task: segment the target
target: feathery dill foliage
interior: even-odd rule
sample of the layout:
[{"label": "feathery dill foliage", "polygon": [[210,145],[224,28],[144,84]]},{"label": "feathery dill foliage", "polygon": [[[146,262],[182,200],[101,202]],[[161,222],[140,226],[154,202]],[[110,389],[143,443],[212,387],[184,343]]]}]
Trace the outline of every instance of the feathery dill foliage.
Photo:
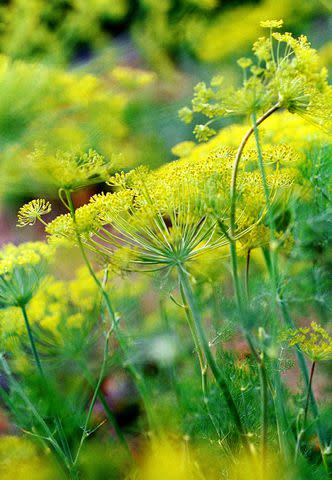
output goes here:
[{"label": "feathery dill foliage", "polygon": [[240,88],[230,87],[224,84],[223,76],[215,76],[208,85],[201,81],[195,88],[191,108],[185,107],[179,111],[180,118],[187,123],[192,123],[194,113],[201,113],[209,119],[207,123],[196,125],[194,133],[198,141],[206,141],[217,132],[209,126],[217,119],[232,116],[248,116],[265,112],[271,109],[286,109],[292,113],[297,113],[306,117],[331,133],[332,88],[328,83],[328,71],[321,63],[317,52],[313,49],[305,36],[294,38],[291,33],[272,32],[274,28],[282,28],[282,21],[262,22],[261,26],[270,29],[270,36],[259,38],[253,45],[254,58],[242,58],[237,62],[243,71],[243,83]]}]

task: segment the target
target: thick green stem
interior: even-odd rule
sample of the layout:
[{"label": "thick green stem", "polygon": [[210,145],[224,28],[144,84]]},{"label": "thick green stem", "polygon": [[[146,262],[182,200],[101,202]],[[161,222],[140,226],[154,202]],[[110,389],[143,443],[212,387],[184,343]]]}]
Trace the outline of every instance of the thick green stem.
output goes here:
[{"label": "thick green stem", "polygon": [[235,402],[229,389],[228,385],[211,352],[204,330],[193,292],[189,281],[187,272],[179,265],[177,269],[180,283],[185,298],[191,313],[200,347],[204,353],[206,360],[206,362],[212,373],[220,390],[224,396],[228,408],[238,430],[241,435],[244,446],[250,451],[250,447],[247,435]]}]

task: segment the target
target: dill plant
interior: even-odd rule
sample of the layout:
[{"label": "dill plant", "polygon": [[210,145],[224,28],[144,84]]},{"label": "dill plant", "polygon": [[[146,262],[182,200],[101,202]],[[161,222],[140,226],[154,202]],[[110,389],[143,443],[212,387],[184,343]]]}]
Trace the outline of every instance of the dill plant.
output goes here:
[{"label": "dill plant", "polygon": [[[208,86],[202,82],[196,87],[191,108],[185,107],[180,111],[181,119],[190,123],[196,113],[207,116],[208,122],[194,126],[194,133],[203,146],[186,141],[172,150],[183,157],[152,172],[143,167],[112,175],[113,164],[95,151],[49,153],[40,148],[30,157],[35,169],[57,192],[66,212],[47,223],[44,219],[51,211],[50,202],[38,198],[21,207],[18,214],[18,227],[33,225],[39,220],[44,226],[49,242],[5,247],[0,254],[0,303],[12,319],[21,310],[37,367],[44,382],[46,397],[51,397],[52,390],[40,357],[28,316],[42,329],[58,329],[52,338],[65,345],[70,331],[88,329],[78,345],[81,350],[90,335],[102,340],[102,356],[95,379],[83,359],[78,361],[80,370],[93,390],[86,409],[73,421],[83,429],[69,436],[55,411],[55,433],[11,372],[5,354],[0,357],[3,369],[21,400],[31,411],[39,430],[29,432],[48,444],[70,478],[80,478],[80,461],[87,439],[102,425],[90,426],[97,401],[101,402],[109,421],[130,458],[130,448],[106,401],[101,388],[108,368],[111,340],[118,348],[122,363],[130,373],[144,405],[152,448],[150,458],[139,472],[130,459],[133,478],[154,478],[157,466],[168,458],[166,464],[177,471],[182,458],[167,437],[157,415],[149,382],[131,355],[131,343],[122,318],[114,306],[115,288],[109,285],[109,273],[126,275],[138,272],[175,280],[177,287],[176,294],[168,295],[177,309],[185,315],[199,365],[204,413],[216,435],[221,449],[202,463],[206,472],[211,470],[204,464],[217,462],[218,475],[226,469],[229,478],[266,478],[272,465],[281,474],[284,465],[293,467],[296,476],[307,457],[307,427],[310,405],[318,437],[321,460],[327,471],[330,451],[327,432],[323,429],[312,385],[315,362],[331,359],[331,338],[325,329],[315,322],[309,327],[295,327],[283,270],[288,263],[296,270],[303,226],[297,217],[301,196],[317,201],[317,212],[326,214],[330,192],[322,187],[310,165],[315,159],[314,153],[298,151],[296,141],[292,144],[270,141],[278,133],[280,118],[290,119],[281,110],[298,115],[329,131],[332,106],[332,91],[318,57],[304,36],[298,38],[272,31],[283,26],[281,21],[262,21],[262,27],[270,29],[269,36],[258,39],[253,48],[255,59],[241,58],[238,63],[243,72],[243,84],[240,88],[227,87],[219,75]],[[198,285],[194,274],[210,260],[227,275],[225,263],[219,263],[223,256],[230,257],[235,301],[215,308],[215,315],[226,314],[237,321],[235,329],[247,343],[249,360],[233,366],[234,356],[225,352],[215,354],[214,345],[228,336],[220,331],[210,340],[203,308],[206,284]],[[44,292],[38,288],[42,275],[39,266],[56,245],[78,246],[85,266],[85,274],[68,283],[49,278]],[[295,350],[304,381],[305,405],[296,416],[281,375],[285,338],[289,347]],[[75,209],[73,195],[77,190],[105,181],[112,191],[93,195],[87,204]],[[242,125],[227,128],[214,139],[216,132],[211,126],[214,119],[243,116],[251,121],[248,131]],[[183,465],[184,478],[211,478],[201,472],[198,463],[187,458]],[[269,125],[279,115],[268,143],[262,143],[262,126]],[[217,413],[219,406],[223,421],[227,415],[231,418],[229,431],[218,428]],[[253,259],[259,250],[261,254],[257,279],[252,275]],[[289,329],[280,340],[279,315]],[[313,360],[310,378],[304,355]],[[176,373],[172,372],[173,387],[178,389]],[[67,352],[69,357],[75,354],[74,342]],[[235,131],[238,144],[232,138],[225,140]],[[116,74],[123,79],[127,73],[120,70]],[[232,461],[224,463],[225,452]],[[192,455],[191,449],[186,443],[186,453]],[[313,227],[314,244],[318,237]],[[5,400],[10,404],[10,397],[4,393]],[[181,405],[181,391],[176,400]],[[273,456],[275,447],[281,455]],[[254,405],[245,404],[249,397]],[[88,289],[82,293],[82,283]],[[220,407],[220,392],[224,402]]]},{"label": "dill plant", "polygon": [[[292,113],[301,115],[316,123],[324,129],[330,131],[332,89],[327,80],[327,70],[321,66],[317,53],[311,47],[305,36],[296,39],[290,34],[273,33],[273,29],[282,27],[283,22],[273,20],[260,23],[262,27],[270,30],[270,37],[261,37],[252,47],[257,62],[244,58],[240,59],[238,63],[243,71],[243,86],[238,89],[224,87],[222,77],[214,77],[209,87],[203,82],[196,86],[191,110],[187,106],[180,111],[180,116],[185,122],[190,123],[194,113],[201,113],[210,119],[206,124],[195,126],[194,133],[199,141],[205,141],[217,133],[210,126],[214,119],[235,115],[245,115],[249,117],[252,125],[245,134],[238,148],[233,164],[230,194],[230,245],[234,286],[239,311],[242,319],[247,315],[249,306],[241,285],[239,277],[237,254],[237,241],[233,238],[236,224],[237,182],[239,165],[246,145],[250,137],[254,135],[257,153],[257,161],[262,183],[266,208],[266,216],[270,233],[269,249],[265,249],[273,289],[286,325],[295,328],[281,291],[281,283],[278,265],[277,254],[279,243],[275,236],[276,227],[270,203],[271,197],[259,135],[258,127],[279,109],[286,109]],[[307,368],[301,352],[297,351],[299,363],[310,395],[314,417],[318,418],[316,401],[311,390]],[[262,358],[256,352],[252,341],[248,335],[248,342],[261,369],[261,386],[262,392],[267,390],[267,379]],[[326,444],[318,419],[317,426],[323,457]],[[263,454],[266,449],[266,414],[262,413],[263,417]],[[266,394],[262,393],[262,412],[266,411]],[[247,252],[247,275],[249,270],[250,250]]]}]

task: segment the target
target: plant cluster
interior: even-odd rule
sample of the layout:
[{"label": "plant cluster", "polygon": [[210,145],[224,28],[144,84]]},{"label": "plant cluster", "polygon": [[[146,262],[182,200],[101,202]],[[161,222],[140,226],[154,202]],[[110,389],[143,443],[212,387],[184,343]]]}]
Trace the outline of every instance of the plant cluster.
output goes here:
[{"label": "plant cluster", "polygon": [[[332,359],[329,329],[331,278],[331,190],[328,185],[331,169],[332,88],[318,56],[305,37],[294,38],[290,33],[273,32],[283,26],[281,19],[261,22],[271,33],[255,42],[253,49],[256,60],[240,58],[244,79],[241,87],[229,87],[219,75],[208,86],[201,82],[195,89],[191,107],[180,110],[181,119],[191,122],[195,114],[206,116],[209,122],[193,127],[199,144],[187,140],[172,149],[180,158],[151,171],[145,166],[114,173],[113,163],[93,149],[54,151],[41,146],[28,156],[29,174],[45,186],[45,195],[22,206],[18,213],[18,227],[34,226],[38,221],[45,227],[46,241],[5,245],[0,251],[0,396],[22,436],[0,438],[0,473],[2,456],[8,457],[4,479],[28,473],[23,448],[37,471],[33,478],[123,478],[128,480],[173,479],[287,480],[331,478],[331,427],[328,391],[318,401],[314,375],[317,364],[320,370]],[[76,194],[89,186],[106,181],[107,189],[92,196],[83,206],[75,207]],[[228,116],[243,117],[247,122],[228,126],[219,133],[211,128],[211,121]],[[47,192],[55,190],[65,212],[54,216]],[[114,76],[129,82],[126,71],[119,69]],[[70,263],[70,278],[63,272],[64,263]],[[295,373],[298,385],[288,383]],[[143,85],[152,79],[143,73]]]}]

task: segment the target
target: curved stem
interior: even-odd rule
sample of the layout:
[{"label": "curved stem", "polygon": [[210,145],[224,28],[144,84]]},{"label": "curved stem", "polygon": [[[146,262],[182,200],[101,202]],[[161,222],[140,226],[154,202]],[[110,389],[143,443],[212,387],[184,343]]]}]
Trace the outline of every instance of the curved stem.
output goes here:
[{"label": "curved stem", "polygon": [[[235,226],[236,199],[236,190],[237,176],[239,164],[242,156],[243,151],[250,137],[254,133],[254,129],[252,126],[246,133],[242,140],[240,145],[238,148],[235,159],[233,164],[230,194],[231,202],[230,222],[231,232],[232,236],[234,236]],[[258,126],[281,107],[278,103],[273,106],[266,112],[257,120],[256,125]]]},{"label": "curved stem", "polygon": [[[243,138],[238,148],[232,169],[232,174],[230,192],[230,199],[231,203],[230,212],[230,247],[232,267],[233,282],[237,304],[241,317],[243,317],[244,312],[244,308],[242,291],[238,273],[238,262],[236,248],[235,230],[236,228],[236,198],[237,178],[238,170],[243,151],[249,139],[254,132],[254,127],[250,127]],[[256,127],[260,125],[265,120],[281,107],[278,103],[273,106],[258,119],[256,123]]]},{"label": "curved stem", "polygon": [[[90,274],[95,282],[101,293],[105,302],[106,307],[111,318],[113,326],[116,327],[116,320],[114,312],[108,295],[104,288],[103,284],[98,278],[94,271],[88,258],[84,247],[82,241],[80,233],[76,230],[76,236],[78,244],[81,254]],[[75,210],[71,195],[69,191],[65,189],[66,201],[67,199],[68,207],[74,224],[76,227],[76,217]]]}]

